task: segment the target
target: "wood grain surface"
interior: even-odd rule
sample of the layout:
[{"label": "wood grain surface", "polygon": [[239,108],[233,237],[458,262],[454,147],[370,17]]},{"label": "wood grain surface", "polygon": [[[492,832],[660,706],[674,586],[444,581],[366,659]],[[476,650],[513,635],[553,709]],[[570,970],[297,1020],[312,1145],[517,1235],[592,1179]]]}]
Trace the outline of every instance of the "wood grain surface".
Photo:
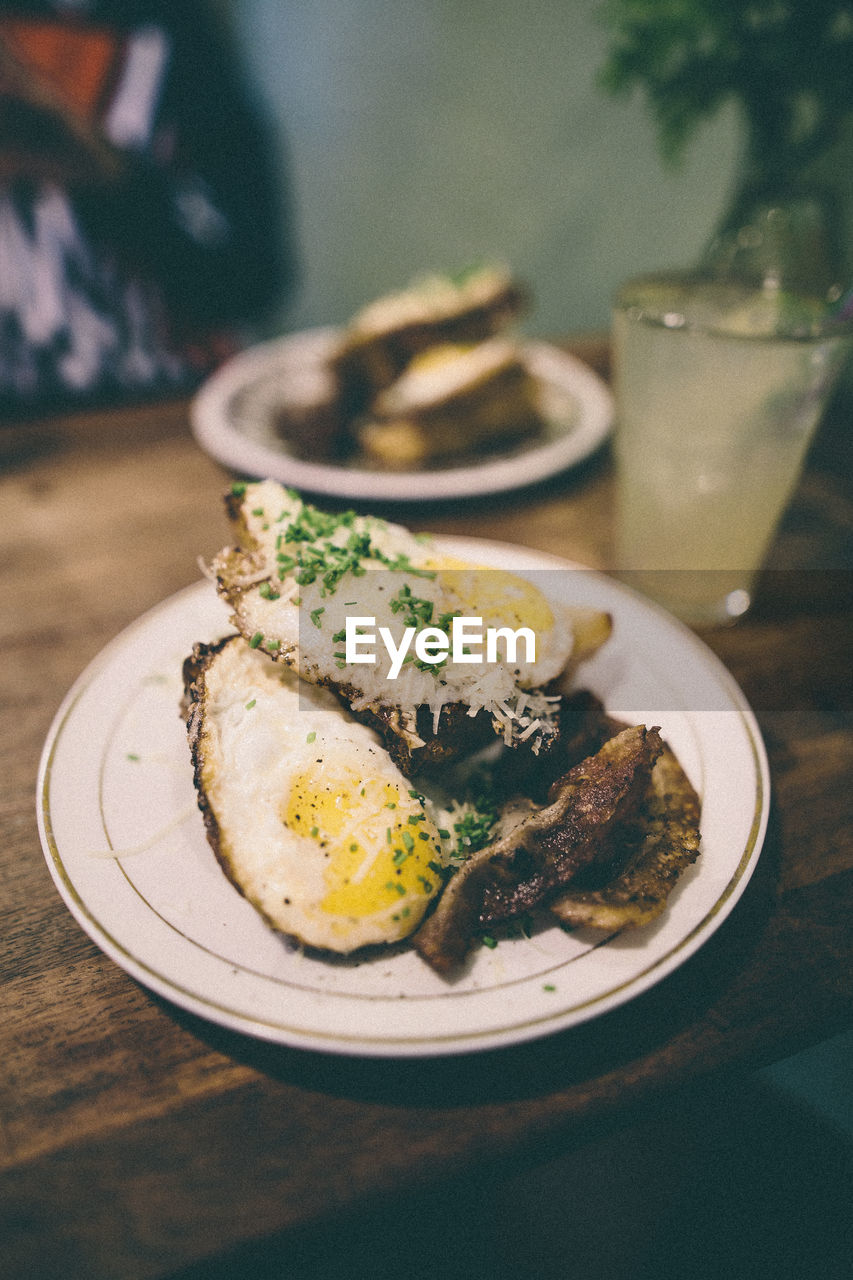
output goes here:
[{"label": "wood grain surface", "polygon": [[[128,622],[199,576],[197,557],[215,552],[228,536],[220,498],[231,478],[194,445],[183,402],[85,414],[0,429],[2,539],[0,803],[0,874],[3,890],[0,1196],[0,1274],[120,1279],[162,1276],[260,1240],[379,1204],[402,1188],[436,1187],[454,1176],[566,1147],[715,1076],[767,1063],[850,1025],[853,889],[851,666],[853,537],[849,400],[842,398],[821,431],[750,616],[735,628],[703,634],[752,702],[767,743],[774,785],[768,842],[748,891],[719,932],[682,969],[634,1002],[583,1026],[529,1045],[449,1060],[371,1061],[278,1048],[209,1025],[142,989],[89,941],[58,898],[39,847],[34,786],[40,750],[61,698],[85,666]],[[405,511],[413,527],[513,541],[607,569],[610,564],[611,472],[606,450],[576,471],[522,493]],[[573,347],[606,372],[607,348],[589,340]]]}]

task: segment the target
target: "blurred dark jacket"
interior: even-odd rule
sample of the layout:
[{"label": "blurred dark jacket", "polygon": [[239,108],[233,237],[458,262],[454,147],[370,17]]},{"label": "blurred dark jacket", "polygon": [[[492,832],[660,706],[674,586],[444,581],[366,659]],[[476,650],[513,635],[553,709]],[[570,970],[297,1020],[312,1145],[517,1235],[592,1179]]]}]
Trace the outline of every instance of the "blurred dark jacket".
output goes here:
[{"label": "blurred dark jacket", "polygon": [[190,388],[283,304],[294,283],[294,252],[288,232],[286,177],[273,160],[262,117],[241,74],[236,52],[214,9],[198,0],[103,0],[30,3],[0,1],[0,414],[16,416],[59,406],[137,398]]}]

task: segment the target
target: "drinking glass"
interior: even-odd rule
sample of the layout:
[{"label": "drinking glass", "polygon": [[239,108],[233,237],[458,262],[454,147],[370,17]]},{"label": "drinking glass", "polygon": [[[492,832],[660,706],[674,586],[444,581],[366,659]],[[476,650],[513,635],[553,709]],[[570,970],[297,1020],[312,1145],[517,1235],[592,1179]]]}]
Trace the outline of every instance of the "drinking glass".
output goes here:
[{"label": "drinking glass", "polygon": [[617,478],[616,571],[691,625],[731,622],[751,605],[755,577],[797,480],[808,445],[851,347],[851,325],[835,319],[825,303],[766,285],[760,288],[683,273],[667,273],[632,279],[618,291],[613,312],[614,383],[616,410],[614,445]]}]

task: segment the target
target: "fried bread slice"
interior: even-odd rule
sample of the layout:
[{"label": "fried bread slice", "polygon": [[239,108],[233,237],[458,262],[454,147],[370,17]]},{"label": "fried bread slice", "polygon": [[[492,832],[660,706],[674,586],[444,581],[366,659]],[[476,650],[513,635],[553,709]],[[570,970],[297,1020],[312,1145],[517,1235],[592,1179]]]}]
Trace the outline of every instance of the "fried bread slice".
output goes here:
[{"label": "fried bread slice", "polygon": [[[476,748],[492,734],[525,751],[548,750],[560,732],[556,717],[561,694],[549,686],[558,676],[562,684],[608,638],[611,622],[608,614],[551,601],[535,584],[509,572],[470,565],[443,554],[440,548],[398,525],[352,512],[323,513],[280,485],[267,481],[241,487],[226,500],[238,541],[215,556],[212,567],[219,592],[229,603],[233,624],[250,644],[298,671],[305,680],[333,689],[352,711],[379,730],[401,768],[408,772]],[[530,614],[537,620],[535,667],[505,662],[446,663],[442,669],[410,664],[399,669],[400,679],[384,673],[378,660],[373,666],[348,662],[343,639],[350,615],[400,635],[408,622],[431,625],[464,614],[496,613],[501,626],[514,607],[521,622]]]},{"label": "fried bread slice", "polygon": [[528,293],[504,267],[489,266],[476,269],[457,278],[441,275],[427,276],[399,292],[381,296],[357,313],[344,330],[330,363],[339,380],[345,412],[352,417],[364,411],[376,395],[391,385],[416,355],[439,343],[478,343],[504,330],[527,307]]},{"label": "fried bread slice", "polygon": [[474,345],[442,344],[417,357],[391,386],[375,398],[365,421],[358,429],[359,441],[366,454],[383,467],[395,469],[418,467],[437,460],[496,447],[540,431],[543,425],[536,382],[527,367],[521,347],[501,336]]}]

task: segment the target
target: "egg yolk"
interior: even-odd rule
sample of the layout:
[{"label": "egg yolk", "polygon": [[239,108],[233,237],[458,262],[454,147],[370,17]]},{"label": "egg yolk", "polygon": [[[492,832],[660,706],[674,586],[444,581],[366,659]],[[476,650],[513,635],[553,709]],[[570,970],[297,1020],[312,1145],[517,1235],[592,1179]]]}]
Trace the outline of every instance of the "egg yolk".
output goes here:
[{"label": "egg yolk", "polygon": [[536,586],[523,578],[504,570],[478,568],[448,558],[434,560],[442,588],[456,598],[466,614],[483,618],[483,626],[529,626],[538,637],[553,628],[554,616],[545,596]]},{"label": "egg yolk", "polygon": [[394,908],[393,917],[407,918],[413,909],[410,898],[418,899],[418,912],[439,887],[441,848],[439,834],[418,800],[392,783],[376,778],[362,779],[353,774],[313,766],[295,777],[281,817],[293,832],[316,842],[327,859],[323,877],[327,891],[319,905],[327,914],[364,917]]},{"label": "egg yolk", "polygon": [[427,370],[441,367],[474,349],[472,344],[441,343],[429,348],[413,357],[408,366],[410,370]]}]

